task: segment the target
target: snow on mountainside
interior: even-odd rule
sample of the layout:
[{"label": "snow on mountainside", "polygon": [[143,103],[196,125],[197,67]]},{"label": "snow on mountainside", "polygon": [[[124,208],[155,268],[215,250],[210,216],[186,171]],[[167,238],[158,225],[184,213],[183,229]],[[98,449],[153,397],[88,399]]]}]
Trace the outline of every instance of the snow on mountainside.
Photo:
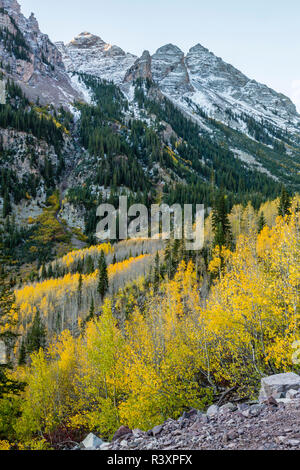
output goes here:
[{"label": "snow on mountainside", "polygon": [[199,44],[191,48],[186,56],[177,46],[170,44],[160,47],[152,57],[147,50],[139,59],[116,46],[110,46],[98,37],[89,33],[82,33],[67,44],[57,43],[57,47],[61,51],[66,68],[70,72],[81,72],[97,76],[103,79],[111,80],[127,92],[128,84],[139,78],[148,78],[154,81],[159,87],[162,93],[172,100],[179,107],[195,119],[201,121],[199,110],[204,111],[208,116],[225,123],[236,129],[245,132],[245,116],[250,116],[259,121],[266,120],[270,125],[298,134],[300,130],[300,119],[295,106],[289,98],[247,77],[233,66],[226,63],[207,49]]},{"label": "snow on mountainside", "polygon": [[134,63],[136,59],[135,55],[125,53],[121,48],[107,44],[100,37],[84,32],[75,37],[66,47],[62,42],[55,43],[62,55],[67,71],[72,72],[80,72],[93,75],[107,80],[111,80],[119,85],[123,82],[126,72]]}]

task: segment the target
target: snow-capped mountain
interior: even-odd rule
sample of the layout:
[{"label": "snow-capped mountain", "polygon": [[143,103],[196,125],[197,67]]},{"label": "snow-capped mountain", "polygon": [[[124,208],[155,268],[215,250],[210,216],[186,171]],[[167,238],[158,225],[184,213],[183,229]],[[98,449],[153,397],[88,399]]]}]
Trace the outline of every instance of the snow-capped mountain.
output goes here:
[{"label": "snow-capped mountain", "polygon": [[61,42],[56,43],[57,47],[61,52],[65,66],[68,72],[81,72],[97,76],[107,80],[111,80],[120,85],[124,80],[125,75],[129,68],[133,65],[137,58],[136,56],[124,52],[120,47],[111,45],[106,43],[99,37],[91,34],[87,32],[83,32],[74,38],[69,44],[65,45]]},{"label": "snow-capped mountain", "polygon": [[90,74],[107,80],[111,80],[122,88],[126,92],[130,83],[139,78],[151,79],[157,84],[163,94],[169,98],[186,113],[195,119],[201,121],[199,110],[211,117],[242,131],[246,132],[245,116],[250,116],[259,121],[264,120],[271,125],[297,134],[300,129],[300,119],[295,106],[289,98],[249,78],[231,65],[226,63],[207,49],[199,44],[191,48],[186,56],[177,46],[170,44],[160,47],[152,57],[147,50],[139,59],[116,46],[111,46],[98,37],[89,33],[81,33],[68,44],[58,43],[56,45],[62,54],[64,63],[68,72],[80,72]]},{"label": "snow-capped mountain", "polygon": [[22,87],[27,96],[35,102],[38,97],[40,102],[46,104],[52,104],[57,107],[61,105],[65,106],[82,97],[73,87],[70,79],[65,69],[61,54],[55,45],[50,41],[49,37],[41,32],[37,21],[33,13],[28,19],[22,13],[19,3],[15,0],[0,0],[0,20],[1,34],[5,40],[0,43],[0,60],[4,67],[3,71],[6,77],[11,78]]}]

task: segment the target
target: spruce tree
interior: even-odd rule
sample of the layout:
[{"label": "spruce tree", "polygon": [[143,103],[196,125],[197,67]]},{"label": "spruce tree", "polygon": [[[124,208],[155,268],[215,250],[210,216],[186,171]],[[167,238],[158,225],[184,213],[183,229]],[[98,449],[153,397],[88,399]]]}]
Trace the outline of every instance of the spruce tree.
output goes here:
[{"label": "spruce tree", "polygon": [[26,348],[24,338],[22,340],[20,349],[19,354],[18,365],[21,366],[26,364]]},{"label": "spruce tree", "polygon": [[10,213],[12,209],[11,206],[10,202],[10,198],[8,192],[6,191],[4,196],[3,203],[3,207],[2,214],[3,218],[6,218]]},{"label": "spruce tree", "polygon": [[41,279],[44,280],[47,278],[47,272],[45,264],[42,265]]},{"label": "spruce tree", "polygon": [[214,205],[212,219],[212,224],[214,235],[214,243],[213,241],[214,246],[218,246],[222,247],[223,246],[230,247],[232,239],[231,228],[229,218],[227,212],[227,208],[225,196],[222,190],[216,198]]},{"label": "spruce tree", "polygon": [[278,214],[283,217],[287,216],[285,215],[290,215],[291,211],[290,211],[292,203],[291,200],[291,198],[284,186],[282,188],[279,205],[278,210]]},{"label": "spruce tree", "polygon": [[86,260],[86,266],[85,270],[86,274],[92,274],[94,271],[94,262],[91,256],[89,255]]},{"label": "spruce tree", "polygon": [[108,277],[107,266],[104,252],[102,250],[99,262],[99,277],[98,288],[98,292],[100,295],[102,301],[103,301],[109,287]]},{"label": "spruce tree", "polygon": [[258,222],[258,233],[260,233],[266,225],[266,220],[263,212],[261,212]]},{"label": "spruce tree", "polygon": [[33,323],[27,334],[26,341],[26,350],[28,354],[32,354],[34,352],[39,351],[40,348],[45,348],[46,344],[46,330],[41,318],[38,310],[34,318]]},{"label": "spruce tree", "polygon": [[94,299],[93,297],[91,303],[90,307],[89,314],[87,318],[87,321],[89,321],[93,319],[95,315],[95,308]]}]

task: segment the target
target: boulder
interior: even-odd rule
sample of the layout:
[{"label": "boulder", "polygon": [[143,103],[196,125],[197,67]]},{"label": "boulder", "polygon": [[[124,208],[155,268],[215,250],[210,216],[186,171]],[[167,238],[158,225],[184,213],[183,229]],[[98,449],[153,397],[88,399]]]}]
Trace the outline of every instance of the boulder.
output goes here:
[{"label": "boulder", "polygon": [[207,415],[208,417],[212,417],[218,415],[219,411],[219,407],[217,405],[213,405],[209,407],[207,411]]},{"label": "boulder", "polygon": [[262,402],[266,400],[271,397],[276,399],[280,398],[284,398],[289,390],[300,390],[300,376],[294,373],[284,373],[275,375],[263,378],[261,381],[261,389],[259,397],[259,401]]},{"label": "boulder", "polygon": [[100,448],[101,445],[105,443],[102,440],[92,433],[90,433],[84,440],[82,443],[82,445],[86,450],[89,449],[89,450],[94,449]]},{"label": "boulder", "polygon": [[116,432],[112,440],[113,441],[115,441],[127,435],[132,434],[132,430],[128,427],[126,426],[121,426]]},{"label": "boulder", "polygon": [[158,436],[162,431],[163,430],[163,426],[159,425],[157,426],[156,426],[152,429],[152,433],[154,437]]},{"label": "boulder", "polygon": [[225,414],[223,413],[233,412],[237,410],[237,406],[232,403],[227,403],[220,407],[220,413]]}]

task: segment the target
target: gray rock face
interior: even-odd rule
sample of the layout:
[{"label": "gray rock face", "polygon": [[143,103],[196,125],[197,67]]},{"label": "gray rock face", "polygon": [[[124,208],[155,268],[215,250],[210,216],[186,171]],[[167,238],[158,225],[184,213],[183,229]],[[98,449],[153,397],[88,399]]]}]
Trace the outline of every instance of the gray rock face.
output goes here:
[{"label": "gray rock face", "polygon": [[57,41],[56,45],[62,55],[65,66],[68,72],[79,72],[89,74],[106,80],[113,81],[119,85],[123,82],[126,74],[136,61],[137,57],[131,54],[126,54],[120,47],[110,45],[97,36],[87,32],[84,32],[76,36],[70,43],[66,44]]},{"label": "gray rock face", "polygon": [[300,390],[300,376],[294,373],[283,373],[264,378],[261,381],[261,389],[259,399],[261,401],[263,401],[270,397],[277,398],[285,398],[288,391],[293,390],[297,391]]},{"label": "gray rock face", "polygon": [[200,121],[202,116],[198,117],[199,109],[209,116],[229,124],[228,111],[235,115],[236,119],[230,121],[230,126],[245,132],[245,125],[244,116],[250,116],[259,122],[263,119],[269,122],[273,126],[296,134],[300,119],[295,106],[289,98],[249,78],[230,64],[228,64],[200,44],[191,48],[186,56],[176,45],[168,44],[158,49],[152,57],[147,50],[138,58],[125,52],[117,46],[111,46],[98,37],[85,32],[73,39],[69,44],[56,43],[62,55],[65,66],[69,72],[82,72],[97,76],[104,79],[113,81],[123,88],[127,95],[128,85],[132,83],[138,78],[151,79],[158,85],[160,91],[174,101],[178,107],[195,119]]},{"label": "gray rock face", "polygon": [[0,0],[0,7],[5,9],[5,12],[0,14],[0,26],[4,26],[8,28],[11,33],[15,35],[18,28],[24,39],[27,45],[24,51],[28,57],[18,58],[2,44],[0,46],[0,58],[2,62],[10,66],[10,71],[6,74],[20,85],[23,90],[30,100],[35,101],[39,97],[41,104],[52,104],[58,107],[62,105],[66,106],[75,100],[82,99],[82,96],[73,89],[71,82],[66,72],[61,55],[56,46],[49,40],[48,36],[42,33],[39,28],[38,22],[33,14],[27,19],[21,12],[19,3],[15,0]]},{"label": "gray rock face", "polygon": [[148,79],[152,80],[152,76],[151,65],[152,60],[149,51],[144,51],[141,57],[137,59],[133,66],[128,70],[124,79],[125,82],[132,82],[140,78],[144,79]]},{"label": "gray rock face", "polygon": [[82,443],[82,444],[85,449],[89,449],[91,450],[99,448],[105,443],[102,440],[92,433],[90,433],[84,440]]},{"label": "gray rock face", "polygon": [[156,53],[152,57],[151,68],[153,80],[159,85],[162,91],[171,94],[182,94],[193,91],[193,88],[191,87],[187,69],[184,60],[184,54],[178,47],[171,44],[169,44],[158,49]]}]

